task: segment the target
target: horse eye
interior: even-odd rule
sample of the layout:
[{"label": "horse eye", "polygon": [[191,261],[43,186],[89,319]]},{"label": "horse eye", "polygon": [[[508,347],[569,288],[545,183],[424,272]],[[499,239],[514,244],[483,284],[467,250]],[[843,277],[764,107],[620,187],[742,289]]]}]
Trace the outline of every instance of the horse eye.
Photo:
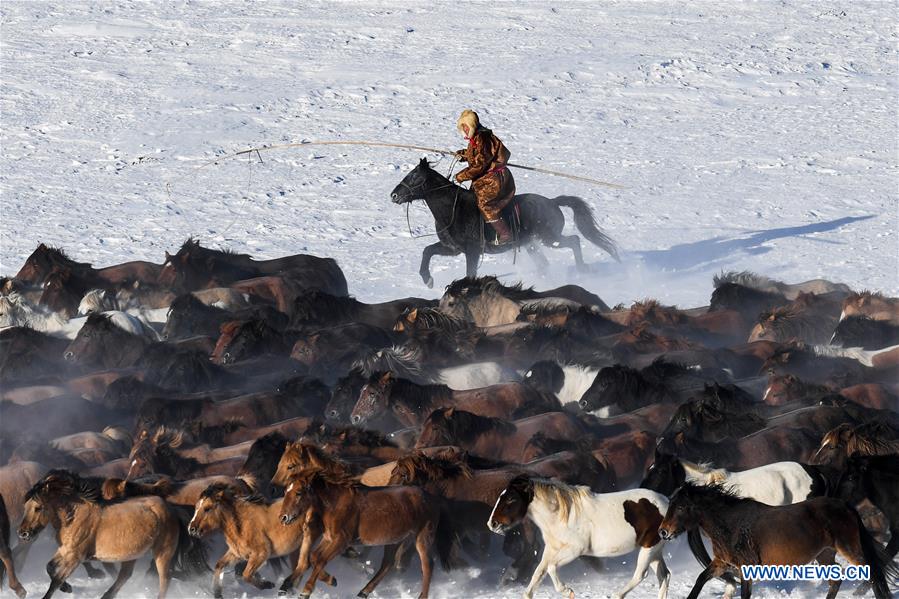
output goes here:
[{"label": "horse eye", "polygon": [[295,467],[295,465],[290,465],[286,468],[289,470],[293,470]]}]

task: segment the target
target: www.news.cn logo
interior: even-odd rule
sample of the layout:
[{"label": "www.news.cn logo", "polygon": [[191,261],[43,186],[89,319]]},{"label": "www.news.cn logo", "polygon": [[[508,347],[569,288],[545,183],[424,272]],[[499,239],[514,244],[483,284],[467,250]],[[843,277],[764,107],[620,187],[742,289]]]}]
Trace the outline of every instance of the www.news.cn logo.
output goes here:
[{"label": "www.news.cn logo", "polygon": [[868,581],[870,577],[870,567],[866,565],[849,565],[844,568],[838,565],[810,565],[747,565],[741,566],[742,579],[757,581],[810,581],[831,580],[854,581]]}]

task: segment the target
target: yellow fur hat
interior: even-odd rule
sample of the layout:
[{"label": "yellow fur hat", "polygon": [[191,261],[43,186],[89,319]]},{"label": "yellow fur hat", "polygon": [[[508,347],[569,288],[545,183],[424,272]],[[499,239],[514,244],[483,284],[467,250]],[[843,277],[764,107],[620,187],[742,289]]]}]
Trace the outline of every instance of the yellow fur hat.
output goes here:
[{"label": "yellow fur hat", "polygon": [[468,125],[470,133],[472,136],[479,126],[479,118],[476,112],[467,108],[461,114],[457,121],[457,129],[464,135],[465,133],[462,127],[464,125]]}]

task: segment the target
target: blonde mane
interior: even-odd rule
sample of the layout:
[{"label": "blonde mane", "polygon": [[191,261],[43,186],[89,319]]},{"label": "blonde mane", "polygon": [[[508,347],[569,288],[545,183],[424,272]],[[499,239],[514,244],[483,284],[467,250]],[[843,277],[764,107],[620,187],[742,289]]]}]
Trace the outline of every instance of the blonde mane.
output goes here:
[{"label": "blonde mane", "polygon": [[723,468],[714,468],[711,463],[707,462],[701,463],[695,463],[681,458],[680,463],[688,473],[697,474],[706,477],[704,484],[713,484],[725,482],[729,474],[727,470]]},{"label": "blonde mane", "polygon": [[576,512],[581,502],[590,498],[593,494],[588,486],[573,486],[555,480],[543,479],[532,479],[534,498],[549,506],[556,506],[560,522],[566,522],[573,510]]}]

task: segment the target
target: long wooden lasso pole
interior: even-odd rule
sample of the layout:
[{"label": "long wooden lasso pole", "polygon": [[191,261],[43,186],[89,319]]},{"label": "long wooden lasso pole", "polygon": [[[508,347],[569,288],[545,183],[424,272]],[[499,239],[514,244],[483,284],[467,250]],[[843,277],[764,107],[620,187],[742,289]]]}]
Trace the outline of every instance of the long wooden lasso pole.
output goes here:
[{"label": "long wooden lasso pole", "polygon": [[[352,145],[409,149],[437,153],[444,155],[454,155],[455,152],[440,149],[411,145],[380,142],[348,140],[340,141],[313,141],[265,146],[243,150],[223,158],[228,158],[255,153],[259,156],[260,152],[269,150],[293,148],[316,145]],[[570,174],[530,166],[508,163],[508,167],[531,171],[585,182],[596,185],[617,189],[627,189],[621,185]],[[214,163],[222,159],[222,157],[209,162]]]}]

